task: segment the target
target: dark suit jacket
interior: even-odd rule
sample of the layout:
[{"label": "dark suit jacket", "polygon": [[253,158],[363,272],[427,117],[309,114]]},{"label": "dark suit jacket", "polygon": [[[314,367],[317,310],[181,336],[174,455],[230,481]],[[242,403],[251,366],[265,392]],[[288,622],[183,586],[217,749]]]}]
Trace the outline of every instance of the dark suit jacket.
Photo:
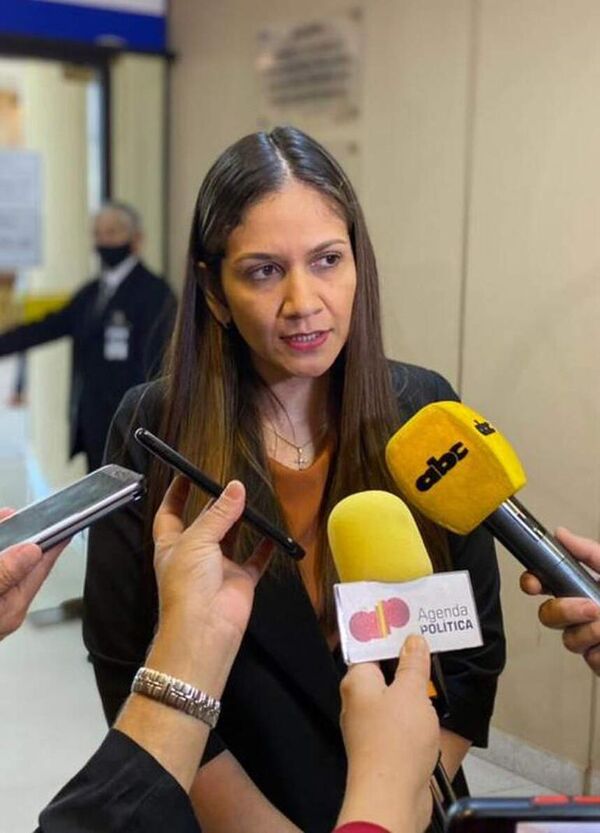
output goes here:
[{"label": "dark suit jacket", "polygon": [[[285,576],[265,575],[258,586],[251,621],[225,690],[220,720],[208,743],[207,758],[227,747],[266,797],[306,833],[324,833],[333,829],[343,795],[346,770],[345,754],[339,724],[340,703],[339,684],[346,668],[338,652],[331,653],[322,634],[308,596],[299,577],[291,571]],[[102,520],[91,530],[85,591],[84,638],[92,659],[108,722],[113,721],[150,642],[156,618],[156,594],[147,584],[151,580],[151,551],[144,552],[142,541],[143,505],[137,503]],[[492,539],[481,527],[466,537],[449,536],[453,567],[470,571],[482,627],[483,647],[441,655],[452,715],[444,725],[480,745],[485,745],[498,677],[504,662],[504,643],[499,598],[499,579]],[[157,383],[130,391],[115,417],[107,450],[110,459],[145,473],[150,462],[145,451],[131,439],[131,428],[140,425],[156,432],[161,412],[161,386]],[[391,366],[403,422],[429,401],[457,398],[446,381],[433,372],[396,362]]]},{"label": "dark suit jacket", "polygon": [[115,730],[111,730],[97,751],[85,765],[60,791],[40,814],[39,825],[35,833],[198,833],[199,829],[188,795],[177,781],[148,753],[127,736]]},{"label": "dark suit jacket", "polygon": [[[71,456],[83,450],[94,467],[100,464],[111,420],[123,396],[128,389],[151,378],[157,372],[170,333],[176,304],[174,296],[167,283],[149,270],[140,261],[117,287],[101,314],[94,314],[100,283],[98,279],[86,283],[63,308],[38,321],[15,328],[0,335],[0,356],[18,352],[67,336],[72,338],[72,375],[69,414]],[[127,359],[111,360],[105,357],[106,328],[114,319],[115,314],[127,323],[129,330]]]}]

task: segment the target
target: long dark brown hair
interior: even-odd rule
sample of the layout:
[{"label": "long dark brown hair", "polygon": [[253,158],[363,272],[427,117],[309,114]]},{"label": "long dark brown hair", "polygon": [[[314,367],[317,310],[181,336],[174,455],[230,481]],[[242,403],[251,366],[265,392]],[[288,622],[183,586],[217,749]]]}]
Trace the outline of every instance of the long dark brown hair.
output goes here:
[{"label": "long dark brown hair", "polygon": [[[281,525],[281,511],[272,485],[262,435],[259,401],[264,395],[264,385],[252,365],[249,348],[233,326],[226,330],[211,313],[206,298],[207,291],[222,300],[221,267],[229,234],[241,223],[248,208],[285,185],[292,178],[312,188],[327,198],[346,221],[356,265],[357,283],[348,339],[330,372],[330,406],[335,447],[322,506],[317,562],[323,608],[320,614],[328,627],[333,621],[332,584],[337,579],[325,535],[325,520],[335,504],[350,493],[371,489],[397,490],[384,462],[384,444],[399,426],[400,418],[382,342],[377,265],[364,217],[352,185],[335,159],[313,139],[293,127],[279,127],[269,132],[259,132],[246,136],[228,148],[212,166],[201,185],[194,211],[187,260],[187,272],[175,329],[167,359],[161,436],[221,484],[235,477],[244,481],[251,506]],[[445,533],[414,512],[436,569],[447,565],[447,547]],[[151,473],[150,509],[154,512],[169,480],[169,472],[157,465]],[[237,538],[235,558],[243,561],[256,541],[254,535],[245,528]],[[290,559],[282,555],[274,564],[274,569],[286,569]],[[189,511],[196,514],[204,499],[198,495]]]}]

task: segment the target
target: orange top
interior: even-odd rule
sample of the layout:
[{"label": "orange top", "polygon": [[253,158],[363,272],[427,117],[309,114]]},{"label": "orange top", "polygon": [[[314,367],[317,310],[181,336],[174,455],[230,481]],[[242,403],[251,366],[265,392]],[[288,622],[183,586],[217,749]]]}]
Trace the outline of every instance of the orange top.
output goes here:
[{"label": "orange top", "polygon": [[302,470],[291,469],[270,458],[269,463],[275,490],[280,502],[284,520],[291,536],[304,548],[306,555],[298,564],[301,576],[314,608],[318,613],[320,606],[320,594],[318,576],[316,572],[316,551],[319,516],[332,454],[331,444],[327,443],[309,467]]}]

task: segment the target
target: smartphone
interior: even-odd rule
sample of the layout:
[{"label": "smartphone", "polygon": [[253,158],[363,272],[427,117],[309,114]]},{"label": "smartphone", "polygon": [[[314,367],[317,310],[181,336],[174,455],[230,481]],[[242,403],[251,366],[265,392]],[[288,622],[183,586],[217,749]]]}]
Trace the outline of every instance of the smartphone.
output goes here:
[{"label": "smartphone", "polygon": [[462,798],[449,809],[446,833],[600,833],[600,796],[575,796],[554,795],[529,798]]},{"label": "smartphone", "polygon": [[[222,492],[224,487],[213,481],[188,460],[146,429],[139,427],[134,433],[135,439],[147,450],[176,471],[182,474],[201,489],[214,497],[218,497]],[[305,551],[294,539],[275,527],[265,518],[247,505],[241,518],[249,523],[262,535],[275,543],[282,550],[296,560],[300,560],[305,555]]]},{"label": "smartphone", "polygon": [[145,483],[143,475],[117,465],[107,465],[91,473],[47,498],[29,505],[0,523],[0,551],[11,545],[26,542],[35,542],[44,551],[90,525],[103,516],[142,496],[145,490]]}]

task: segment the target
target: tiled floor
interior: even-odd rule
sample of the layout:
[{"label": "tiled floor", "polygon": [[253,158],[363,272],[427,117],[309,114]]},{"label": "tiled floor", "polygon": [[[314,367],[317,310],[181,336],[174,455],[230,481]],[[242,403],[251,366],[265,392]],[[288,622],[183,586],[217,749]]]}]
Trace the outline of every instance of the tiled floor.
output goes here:
[{"label": "tiled floor", "polygon": [[0,770],[0,833],[19,833],[33,830],[38,812],[93,752],[106,730],[93,679],[92,666],[87,662],[81,639],[79,622],[72,621],[39,629],[26,622],[21,630],[3,642],[0,648],[0,714],[2,719]]},{"label": "tiled floor", "polygon": [[[91,666],[87,663],[78,620],[35,628],[28,620],[19,632],[2,643],[0,655],[0,833],[22,833],[33,830],[38,812],[90,755],[104,734],[105,728]],[[25,431],[22,414],[2,411],[0,404],[0,505],[21,505],[30,499],[24,456]],[[528,795],[551,792],[546,788],[469,754],[465,768],[474,795]],[[36,610],[58,604],[62,600],[80,595],[84,566],[81,542],[76,542],[60,561],[35,604]],[[0,403],[5,400],[6,364],[0,362]]]},{"label": "tiled floor", "polygon": [[471,792],[474,796],[492,796],[519,797],[543,794],[547,795],[554,794],[552,790],[542,785],[526,779],[519,775],[506,769],[504,769],[478,757],[476,752],[468,755],[464,766]]}]

